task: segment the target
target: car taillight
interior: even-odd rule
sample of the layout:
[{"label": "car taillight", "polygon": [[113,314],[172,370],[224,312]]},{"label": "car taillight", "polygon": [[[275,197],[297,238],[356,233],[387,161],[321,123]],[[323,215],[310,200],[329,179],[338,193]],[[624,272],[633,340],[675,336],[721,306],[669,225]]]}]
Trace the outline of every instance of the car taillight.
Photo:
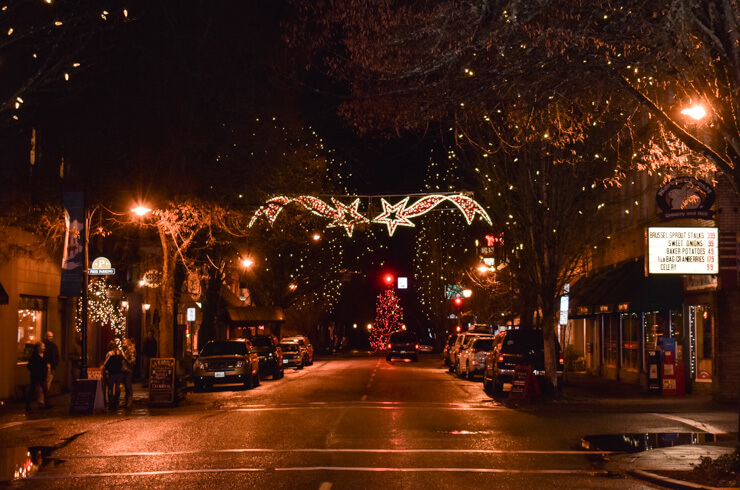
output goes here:
[{"label": "car taillight", "polygon": [[504,356],[503,354],[499,356],[498,360],[499,362],[503,362],[504,360]]},{"label": "car taillight", "polygon": [[559,361],[557,361],[561,364],[565,363],[564,362],[564,357],[562,355],[559,357]]},{"label": "car taillight", "polygon": [[387,347],[389,349],[391,349],[392,345],[389,343]]},{"label": "car taillight", "polygon": [[419,350],[417,349],[419,349],[419,345],[417,343],[415,346],[415,349]]}]

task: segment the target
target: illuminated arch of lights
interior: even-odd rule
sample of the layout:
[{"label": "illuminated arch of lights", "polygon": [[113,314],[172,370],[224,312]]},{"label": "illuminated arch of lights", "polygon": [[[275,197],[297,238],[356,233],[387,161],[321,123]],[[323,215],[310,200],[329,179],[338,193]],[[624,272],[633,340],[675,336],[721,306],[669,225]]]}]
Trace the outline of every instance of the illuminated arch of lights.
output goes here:
[{"label": "illuminated arch of lights", "polygon": [[483,207],[471,198],[463,194],[444,195],[440,194],[431,194],[419,198],[413,204],[409,205],[410,196],[406,196],[395,204],[389,203],[385,198],[381,198],[382,212],[373,218],[364,217],[359,211],[360,198],[355,198],[351,204],[347,205],[332,197],[331,205],[316,197],[304,195],[296,197],[284,196],[278,196],[270,199],[255,212],[249,224],[251,228],[260,217],[265,217],[272,225],[284,207],[292,203],[298,203],[313,214],[327,218],[332,221],[326,227],[342,227],[351,238],[356,225],[374,223],[385,224],[391,237],[399,226],[414,227],[415,225],[410,219],[424,215],[440,204],[446,201],[452,202],[463,214],[468,225],[472,224],[473,220],[477,214],[490,225],[491,219]]}]

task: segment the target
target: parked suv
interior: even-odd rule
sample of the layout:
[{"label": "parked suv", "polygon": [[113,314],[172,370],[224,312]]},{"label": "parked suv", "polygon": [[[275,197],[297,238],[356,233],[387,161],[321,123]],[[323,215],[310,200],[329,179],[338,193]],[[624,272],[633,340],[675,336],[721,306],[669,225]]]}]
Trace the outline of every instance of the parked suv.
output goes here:
[{"label": "parked suv", "polygon": [[485,333],[469,332],[458,334],[454,344],[450,348],[448,352],[449,358],[448,367],[449,365],[449,372],[457,372],[459,361],[459,353],[461,349],[467,347],[473,339],[481,337],[494,337],[489,333]]},{"label": "parked suv", "polygon": [[390,334],[387,350],[386,360],[390,362],[392,358],[407,358],[414,362],[418,362],[418,339],[415,333],[408,331],[398,331]]},{"label": "parked suv", "polygon": [[464,376],[471,381],[477,374],[482,374],[485,367],[485,357],[492,348],[494,337],[489,335],[482,335],[477,338],[472,338],[467,347],[459,350],[459,360],[456,372],[457,376]]},{"label": "parked suv", "polygon": [[294,366],[298,369],[303,369],[306,357],[305,348],[295,341],[288,341],[284,340],[279,344],[283,352],[283,362],[282,360],[283,367],[290,366]]},{"label": "parked suv", "polygon": [[252,337],[251,341],[257,352],[259,359],[259,368],[261,376],[271,375],[275,379],[282,378],[284,375],[282,350],[278,341],[274,335],[261,335]]},{"label": "parked suv", "polygon": [[446,366],[450,366],[450,350],[455,343],[456,339],[459,334],[453,333],[448,336],[443,351],[444,362]]},{"label": "parked suv", "polygon": [[250,389],[259,384],[259,363],[258,356],[250,342],[244,338],[240,340],[210,340],[202,349],[194,364],[193,371],[194,387],[198,391],[217,384],[225,384],[240,383]]},{"label": "parked suv", "polygon": [[[538,376],[545,376],[544,343],[542,331],[538,330],[506,330],[501,332],[496,336],[492,348],[486,357],[483,379],[484,390],[488,391],[492,390],[494,394],[499,394],[505,391],[510,391],[515,368],[518,365],[529,365],[533,367],[534,374]],[[557,382],[559,387],[561,383],[563,368],[563,360],[559,343],[555,346],[558,360],[557,367]]]},{"label": "parked suv", "polygon": [[292,341],[296,342],[304,348],[305,352],[304,365],[312,365],[314,357],[314,349],[307,336],[293,336],[291,337],[284,337],[281,342]]}]

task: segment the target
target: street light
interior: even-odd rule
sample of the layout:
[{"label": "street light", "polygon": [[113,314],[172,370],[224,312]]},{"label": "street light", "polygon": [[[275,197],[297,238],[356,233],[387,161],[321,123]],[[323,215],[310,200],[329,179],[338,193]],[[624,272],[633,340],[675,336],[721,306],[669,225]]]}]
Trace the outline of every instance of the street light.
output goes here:
[{"label": "street light", "polygon": [[248,269],[252,267],[254,265],[254,261],[250,258],[243,258],[241,262],[244,267]]},{"label": "street light", "polygon": [[697,121],[703,119],[707,114],[705,108],[701,105],[695,104],[681,111],[681,113],[690,117]]},{"label": "street light", "polygon": [[139,205],[134,208],[130,209],[132,210],[130,211],[139,216],[143,216],[151,212],[152,211],[151,209],[141,205]]}]

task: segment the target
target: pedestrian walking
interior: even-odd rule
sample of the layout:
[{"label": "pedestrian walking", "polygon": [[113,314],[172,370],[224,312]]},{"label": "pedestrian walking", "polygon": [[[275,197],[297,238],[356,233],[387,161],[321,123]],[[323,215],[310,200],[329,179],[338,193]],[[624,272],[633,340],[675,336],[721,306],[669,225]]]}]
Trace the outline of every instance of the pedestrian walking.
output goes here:
[{"label": "pedestrian walking", "polygon": [[120,400],[120,386],[124,381],[124,375],[123,371],[125,362],[125,357],[114,340],[109,343],[109,349],[104,362],[104,367],[107,378],[107,383],[108,403],[110,411],[116,411]]},{"label": "pedestrian walking", "polygon": [[76,342],[72,345],[68,354],[68,359],[71,364],[71,373],[73,382],[77,381],[80,377],[82,364],[82,357],[81,353],[82,335],[79,331],[76,336]]},{"label": "pedestrian walking", "polygon": [[135,343],[131,337],[123,340],[123,352],[125,360],[124,374],[125,380],[125,406],[130,408],[133,404],[133,381],[136,363],[136,352]]},{"label": "pedestrian walking", "polygon": [[48,368],[48,362],[45,353],[45,343],[40,341],[36,344],[33,352],[27,364],[27,368],[30,373],[30,386],[26,398],[26,410],[30,410],[31,402],[34,398],[38,400],[37,392],[38,388],[42,388],[44,403],[39,402],[39,408],[51,408],[47,382]]},{"label": "pedestrian walking", "polygon": [[60,358],[59,353],[59,349],[53,341],[54,334],[50,331],[47,331],[46,336],[46,340],[44,341],[45,349],[45,358],[47,359],[48,371],[46,380],[47,386],[47,390],[51,391],[51,386],[55,371],[59,363]]},{"label": "pedestrian walking", "polygon": [[155,339],[153,330],[147,330],[147,336],[144,341],[142,348],[142,353],[141,374],[143,380],[147,380],[149,376],[149,367],[151,358],[156,358],[158,350],[157,340]]}]

